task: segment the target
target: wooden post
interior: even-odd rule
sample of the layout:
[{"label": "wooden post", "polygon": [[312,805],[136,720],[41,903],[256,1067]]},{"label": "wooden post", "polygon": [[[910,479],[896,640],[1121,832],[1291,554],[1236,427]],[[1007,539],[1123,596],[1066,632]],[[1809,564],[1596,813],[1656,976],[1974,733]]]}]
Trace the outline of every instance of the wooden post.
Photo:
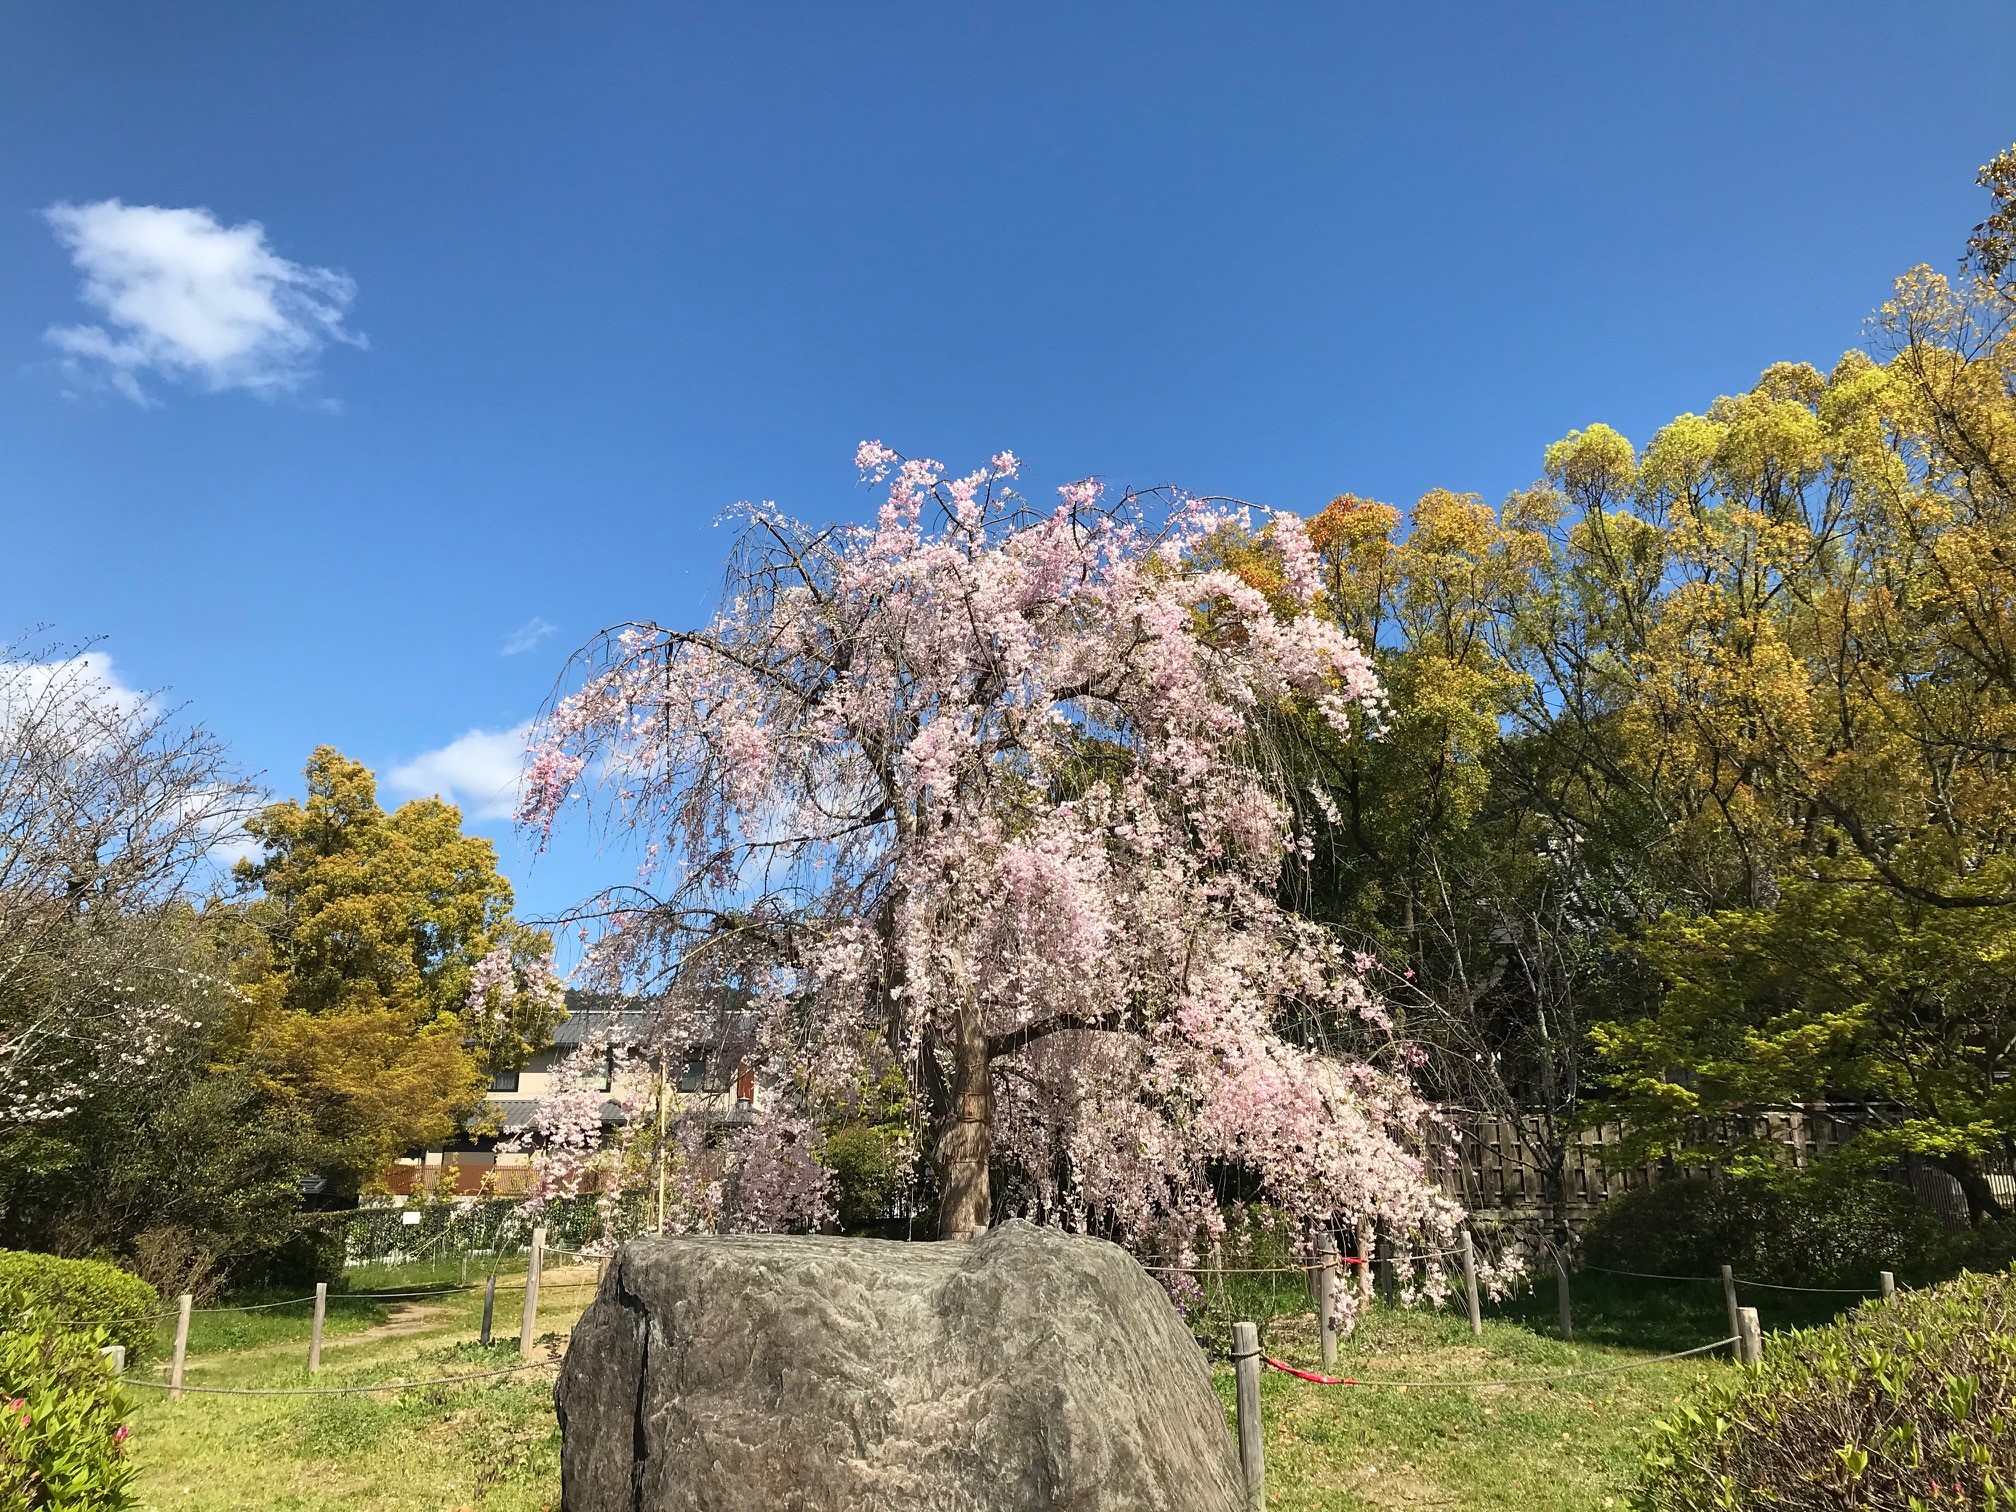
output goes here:
[{"label": "wooden post", "polygon": [[533,1357],[540,1278],[544,1255],[546,1229],[542,1226],[533,1228],[529,1253],[521,1322],[520,1349],[521,1358],[529,1360]]},{"label": "wooden post", "polygon": [[178,1314],[170,1377],[170,1400],[177,1400],[181,1398],[188,1338],[193,1302],[192,1295],[185,1292],[178,1299]]},{"label": "wooden post", "polygon": [[1750,1307],[1739,1308],[1739,1336],[1742,1346],[1742,1362],[1751,1365],[1760,1364],[1762,1359],[1761,1330],[1757,1309]]},{"label": "wooden post", "polygon": [[1564,1340],[1573,1340],[1573,1330],[1570,1284],[1566,1251],[1558,1245],[1554,1247],[1554,1255],[1557,1285],[1557,1305],[1561,1335]]},{"label": "wooden post", "polygon": [[1466,1301],[1470,1327],[1473,1337],[1482,1336],[1481,1312],[1472,1232],[1466,1223],[1460,1234],[1461,1254],[1463,1266]]},{"label": "wooden post", "polygon": [[1373,1294],[1373,1270],[1372,1265],[1374,1246],[1371,1236],[1371,1224],[1369,1219],[1360,1217],[1356,1224],[1355,1254],[1358,1261],[1357,1270],[1357,1279],[1361,1295],[1368,1298]]},{"label": "wooden post", "polygon": [[1261,1365],[1257,1325],[1248,1320],[1234,1323],[1232,1356],[1235,1369],[1235,1395],[1239,1452],[1247,1512],[1264,1512],[1264,1454],[1259,1393]]},{"label": "wooden post", "polygon": [[1880,1292],[1883,1300],[1888,1301],[1894,1299],[1896,1289],[1894,1273],[1886,1270],[1879,1273]]},{"label": "wooden post", "polygon": [[667,1049],[661,1043],[658,1059],[656,1085],[656,1144],[655,1148],[656,1184],[654,1232],[661,1237],[665,1233],[667,1198],[666,1136],[667,1132]]},{"label": "wooden post", "polygon": [[1728,1327],[1735,1342],[1732,1346],[1732,1352],[1739,1361],[1743,1359],[1742,1330],[1737,1289],[1732,1266],[1723,1263],[1720,1270],[1727,1312]]},{"label": "wooden post", "polygon": [[320,1371],[322,1340],[326,1308],[327,1282],[318,1282],[316,1286],[309,1344],[308,1369],[311,1375]]},{"label": "wooden post", "polygon": [[115,1375],[124,1375],[126,1367],[126,1346],[115,1344],[101,1347],[100,1355],[108,1360]]},{"label": "wooden post", "polygon": [[487,1348],[491,1342],[497,1277],[494,1271],[487,1276],[481,1319],[480,1344]]},{"label": "wooden post", "polygon": [[1377,1234],[1378,1272],[1378,1288],[1380,1297],[1391,1305],[1397,1299],[1397,1273],[1394,1258],[1394,1243],[1390,1229],[1382,1223]]},{"label": "wooden post", "polygon": [[1334,1236],[1326,1230],[1318,1238],[1317,1253],[1320,1270],[1318,1281],[1319,1334],[1322,1364],[1327,1368],[1335,1364],[1337,1347],[1336,1324],[1334,1305],[1338,1266],[1338,1249]]}]

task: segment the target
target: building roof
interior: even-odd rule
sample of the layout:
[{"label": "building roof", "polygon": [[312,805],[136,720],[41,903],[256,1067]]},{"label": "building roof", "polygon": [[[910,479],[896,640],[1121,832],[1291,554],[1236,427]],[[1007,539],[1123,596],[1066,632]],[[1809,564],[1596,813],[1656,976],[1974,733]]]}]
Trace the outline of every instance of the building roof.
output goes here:
[{"label": "building roof", "polygon": [[[591,1037],[614,1030],[620,1038],[643,1037],[654,1025],[663,1009],[663,997],[637,999],[569,990],[566,994],[567,1017],[553,1032],[552,1045],[564,1049],[576,1048]],[[718,989],[713,1011],[696,1014],[698,1035],[703,1048],[714,1048],[730,1038],[747,995],[731,989]]]},{"label": "building roof", "polygon": [[[486,1102],[486,1108],[495,1110],[501,1118],[502,1132],[506,1134],[520,1133],[530,1126],[540,1099],[492,1098]],[[621,1105],[612,1099],[604,1102],[601,1111],[601,1122],[606,1125],[619,1125],[627,1121]]]}]

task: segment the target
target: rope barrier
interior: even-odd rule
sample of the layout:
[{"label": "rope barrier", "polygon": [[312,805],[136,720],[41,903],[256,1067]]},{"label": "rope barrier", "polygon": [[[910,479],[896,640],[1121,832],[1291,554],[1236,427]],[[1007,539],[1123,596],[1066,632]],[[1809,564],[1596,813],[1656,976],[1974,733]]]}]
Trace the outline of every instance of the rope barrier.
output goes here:
[{"label": "rope barrier", "polygon": [[[229,1388],[197,1386],[185,1383],[179,1389],[184,1392],[217,1395],[248,1396],[286,1396],[355,1394],[386,1391],[401,1391],[487,1379],[557,1366],[558,1361],[538,1361],[458,1376],[425,1378],[421,1380],[345,1387],[269,1388]],[[171,1383],[133,1378],[123,1378],[121,1383],[170,1392],[176,1389]]]},{"label": "rope barrier", "polygon": [[1738,1285],[1779,1291],[1834,1295],[1873,1295],[1881,1289],[1874,1287],[1827,1288],[1793,1286],[1750,1280],[1736,1276],[1734,1279]]},{"label": "rope barrier", "polygon": [[[1879,1292],[1881,1287],[1860,1287],[1830,1288],[1797,1286],[1753,1280],[1735,1275],[1732,1279],[1736,1285],[1787,1292],[1832,1295],[1871,1295]],[[1579,1268],[1586,1271],[1634,1278],[1681,1282],[1720,1282],[1721,1276],[1693,1276],[1635,1272],[1585,1264]]]},{"label": "rope barrier", "polygon": [[1720,1277],[1690,1276],[1637,1272],[1584,1264],[1581,1268],[1586,1271],[1633,1278],[1680,1282],[1695,1282],[1720,1281]]},{"label": "rope barrier", "polygon": [[1738,1341],[1732,1336],[1683,1351],[1618,1365],[1537,1376],[1449,1381],[1375,1379],[1365,1380],[1324,1376],[1288,1365],[1263,1354],[1260,1360],[1272,1369],[1318,1385],[1373,1388],[1468,1389],[1481,1387],[1547,1384],[1632,1371],[1699,1355],[1724,1348]]},{"label": "rope barrier", "polygon": [[[1264,1268],[1157,1266],[1143,1266],[1144,1270],[1153,1273],[1169,1273],[1211,1276],[1250,1275],[1292,1275],[1305,1278],[1313,1267],[1278,1267]],[[1361,1263],[1354,1259],[1345,1263]]]}]

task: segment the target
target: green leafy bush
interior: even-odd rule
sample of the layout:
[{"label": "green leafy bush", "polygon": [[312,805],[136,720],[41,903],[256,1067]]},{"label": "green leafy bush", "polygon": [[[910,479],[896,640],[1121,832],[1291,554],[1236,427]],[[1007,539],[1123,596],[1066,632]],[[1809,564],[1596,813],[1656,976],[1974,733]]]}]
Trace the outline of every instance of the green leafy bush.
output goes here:
[{"label": "green leafy bush", "polygon": [[16,1324],[0,1334],[0,1507],[28,1512],[114,1512],[132,1505],[128,1491],[133,1471],[126,1452],[121,1397],[108,1364],[98,1352],[105,1339],[102,1331],[25,1327]]},{"label": "green leafy bush", "polygon": [[1935,1288],[1861,1305],[1849,1318],[1824,1328],[1772,1337],[1762,1366],[1730,1369],[1657,1426],[1635,1502],[1648,1512],[1858,1512],[1917,1512],[1927,1508],[1964,1507],[1990,1512],[2016,1510],[2016,1272],[1965,1277]]},{"label": "green leafy bush", "polygon": [[0,1250],[0,1332],[14,1326],[23,1316],[101,1326],[105,1336],[101,1342],[126,1346],[130,1364],[149,1352],[155,1337],[155,1325],[147,1316],[161,1311],[161,1301],[152,1286],[115,1266],[97,1261],[68,1259],[32,1252]]},{"label": "green leafy bush", "polygon": [[1583,1255],[1590,1265],[1653,1273],[1714,1276],[1724,1263],[1751,1280],[1798,1286],[1873,1286],[1880,1270],[1918,1281],[1937,1279],[1957,1268],[1947,1262],[1953,1243],[1940,1219],[1901,1185],[1856,1174],[1822,1171],[1771,1176],[1722,1176],[1670,1180],[1614,1198],[1600,1210],[1583,1235]]}]

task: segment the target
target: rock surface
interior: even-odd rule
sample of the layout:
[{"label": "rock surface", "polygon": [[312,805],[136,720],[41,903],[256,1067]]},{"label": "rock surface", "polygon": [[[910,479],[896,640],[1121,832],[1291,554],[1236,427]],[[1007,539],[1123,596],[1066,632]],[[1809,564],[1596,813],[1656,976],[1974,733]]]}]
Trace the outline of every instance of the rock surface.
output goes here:
[{"label": "rock surface", "polygon": [[633,1241],[615,1256],[596,1299],[573,1332],[555,1392],[562,1430],[563,1512],[868,1512],[894,1508],[938,1512],[1237,1512],[1242,1503],[1235,1451],[1203,1357],[1159,1287],[1117,1246],[1010,1221],[971,1243],[917,1243],[793,1236],[682,1237]]}]

